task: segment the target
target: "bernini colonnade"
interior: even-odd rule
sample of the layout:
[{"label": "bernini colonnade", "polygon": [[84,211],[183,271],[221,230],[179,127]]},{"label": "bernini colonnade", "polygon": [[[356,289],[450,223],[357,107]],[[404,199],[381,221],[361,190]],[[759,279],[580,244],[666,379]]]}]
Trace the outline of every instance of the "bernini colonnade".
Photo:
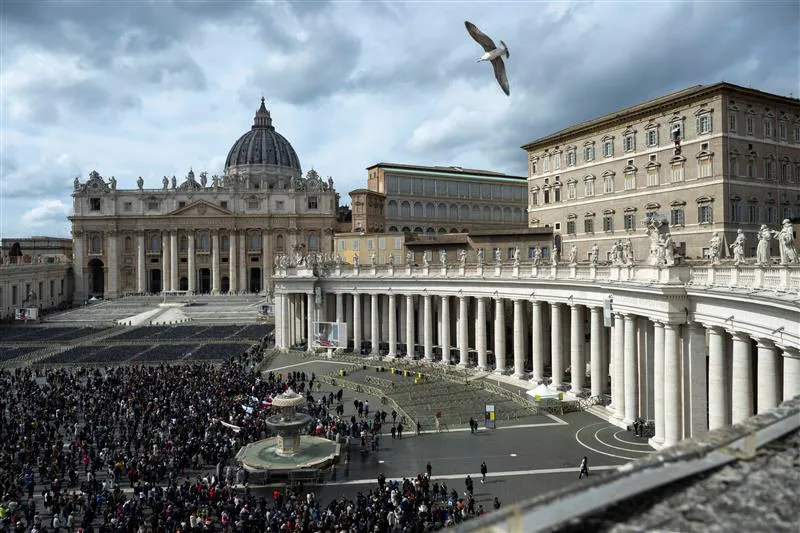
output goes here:
[{"label": "bernini colonnade", "polygon": [[355,352],[391,358],[405,355],[410,344],[418,357],[442,364],[442,354],[450,354],[450,363],[495,372],[509,371],[515,377],[529,379],[529,389],[543,380],[564,391],[593,397],[608,395],[612,420],[629,425],[637,416],[655,421],[654,447],[665,446],[750,417],[800,393],[800,312],[796,303],[800,289],[800,269],[791,267],[679,266],[674,267],[565,265],[541,267],[524,264],[508,265],[360,266],[325,264],[276,270],[276,345],[284,351],[313,337],[314,321],[346,322],[349,347]]}]

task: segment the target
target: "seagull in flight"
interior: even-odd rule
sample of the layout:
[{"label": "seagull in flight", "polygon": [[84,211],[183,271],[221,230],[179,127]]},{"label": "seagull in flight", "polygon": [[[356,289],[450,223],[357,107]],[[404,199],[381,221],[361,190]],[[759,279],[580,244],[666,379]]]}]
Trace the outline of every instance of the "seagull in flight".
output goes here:
[{"label": "seagull in flight", "polygon": [[510,96],[510,90],[508,81],[502,56],[505,55],[507,59],[510,56],[508,48],[502,40],[500,42],[500,48],[496,46],[492,39],[479,30],[475,25],[468,21],[465,21],[465,25],[468,32],[474,40],[482,46],[485,52],[477,61],[491,61],[497,81],[506,95]]}]

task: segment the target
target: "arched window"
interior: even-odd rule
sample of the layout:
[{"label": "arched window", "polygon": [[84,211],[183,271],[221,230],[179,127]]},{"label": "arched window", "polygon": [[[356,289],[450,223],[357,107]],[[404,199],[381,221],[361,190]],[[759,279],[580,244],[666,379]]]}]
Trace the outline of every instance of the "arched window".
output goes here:
[{"label": "arched window", "polygon": [[411,204],[407,201],[403,201],[401,205],[401,218],[407,219],[411,217]]},{"label": "arched window", "polygon": [[446,234],[447,232],[445,228],[439,228],[438,233],[441,234]]},{"label": "arched window", "polygon": [[436,217],[436,209],[434,204],[430,202],[426,204],[425,209],[425,217],[428,219],[435,219]]},{"label": "arched window", "polygon": [[98,235],[94,235],[91,239],[91,249],[92,253],[101,253],[102,249],[102,241],[100,236]]},{"label": "arched window", "polygon": [[439,220],[443,220],[447,219],[447,208],[445,204],[444,203],[440,203],[437,207],[437,217]]},{"label": "arched window", "polygon": [[210,242],[209,235],[207,234],[201,234],[199,240],[199,249],[202,251],[209,251],[210,247]]},{"label": "arched window", "polygon": [[397,232],[399,231],[397,227],[395,226],[390,226],[389,231],[390,232]]},{"label": "arched window", "polygon": [[514,221],[517,222],[524,222],[524,215],[521,209],[519,208],[515,208],[514,213]]},{"label": "arched window", "polygon": [[414,230],[415,233],[419,234],[423,233],[423,231],[421,227],[415,227]]},{"label": "arched window", "polygon": [[459,214],[457,205],[450,205],[449,208],[449,218],[452,220],[458,220]]},{"label": "arched window", "polygon": [[413,210],[414,218],[423,218],[424,214],[423,213],[423,206],[421,202],[416,202],[415,201]]},{"label": "arched window", "polygon": [[314,233],[310,233],[308,236],[307,243],[309,251],[310,250],[318,250],[319,248],[319,240],[318,236]]},{"label": "arched window", "polygon": [[387,216],[391,218],[396,218],[398,214],[398,209],[397,202],[394,200],[390,200],[387,205]]},{"label": "arched window", "polygon": [[276,251],[284,251],[284,236],[280,234],[276,236],[275,245],[276,243]]},{"label": "arched window", "polygon": [[492,221],[497,222],[501,222],[502,220],[502,211],[500,207],[496,205],[493,209]]},{"label": "arched window", "polygon": [[126,236],[125,239],[124,243],[125,241],[124,248],[125,252],[131,252],[132,250],[132,239],[130,236]]},{"label": "arched window", "polygon": [[468,205],[464,204],[462,204],[459,209],[459,214],[462,220],[469,220],[470,213],[470,209]]},{"label": "arched window", "polygon": [[406,226],[404,227],[403,227],[402,231],[405,232],[406,232],[410,233],[411,231],[412,230],[408,227]]},{"label": "arched window", "polygon": [[249,246],[250,250],[261,250],[261,236],[258,232],[254,232],[249,234]]},{"label": "arched window", "polygon": [[483,209],[482,220],[485,221],[491,221],[491,208],[488,206],[484,206]]},{"label": "arched window", "polygon": [[179,247],[181,252],[186,252],[188,249],[188,239],[186,235],[181,235],[179,241]]},{"label": "arched window", "polygon": [[222,251],[226,251],[229,250],[230,245],[229,238],[228,236],[222,236],[221,241],[221,243],[220,247]]},{"label": "arched window", "polygon": [[431,235],[435,234],[435,232],[434,228],[430,227],[428,227],[425,232],[427,235]]},{"label": "arched window", "polygon": [[505,207],[503,211],[503,221],[507,223],[513,222],[512,221],[512,212],[510,208],[511,207]]},{"label": "arched window", "polygon": [[481,210],[479,206],[475,205],[473,205],[471,209],[471,219],[475,221],[480,221],[481,219]]},{"label": "arched window", "polygon": [[160,251],[160,247],[161,241],[160,236],[156,234],[150,236],[150,245],[149,250],[152,252],[158,252]]}]

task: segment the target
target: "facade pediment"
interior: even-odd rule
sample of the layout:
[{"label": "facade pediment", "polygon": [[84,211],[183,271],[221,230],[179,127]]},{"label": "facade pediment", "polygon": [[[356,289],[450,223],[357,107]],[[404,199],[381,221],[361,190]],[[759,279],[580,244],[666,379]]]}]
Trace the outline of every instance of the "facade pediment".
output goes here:
[{"label": "facade pediment", "polygon": [[203,200],[199,200],[169,213],[166,215],[171,216],[177,216],[190,217],[201,216],[205,217],[214,216],[233,216],[233,213],[227,209]]}]

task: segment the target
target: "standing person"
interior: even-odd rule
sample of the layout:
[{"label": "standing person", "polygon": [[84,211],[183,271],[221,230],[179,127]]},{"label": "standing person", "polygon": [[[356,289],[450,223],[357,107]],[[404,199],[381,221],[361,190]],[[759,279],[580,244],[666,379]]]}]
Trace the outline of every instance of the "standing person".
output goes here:
[{"label": "standing person", "polygon": [[583,478],[584,473],[585,474],[587,478],[589,474],[588,469],[588,460],[586,456],[584,456],[580,464],[580,468],[579,479]]},{"label": "standing person", "polygon": [[485,461],[483,461],[480,466],[480,472],[482,476],[481,483],[484,484],[486,479],[487,469],[487,467]]},{"label": "standing person", "polygon": [[432,471],[432,467],[430,462],[427,462],[426,469],[427,475],[429,480],[431,477]]},{"label": "standing person", "polygon": [[493,504],[493,508],[496,510],[498,510],[500,508],[501,504],[497,496],[495,496]]},{"label": "standing person", "polygon": [[402,439],[403,426],[402,422],[397,425],[397,439]]}]

